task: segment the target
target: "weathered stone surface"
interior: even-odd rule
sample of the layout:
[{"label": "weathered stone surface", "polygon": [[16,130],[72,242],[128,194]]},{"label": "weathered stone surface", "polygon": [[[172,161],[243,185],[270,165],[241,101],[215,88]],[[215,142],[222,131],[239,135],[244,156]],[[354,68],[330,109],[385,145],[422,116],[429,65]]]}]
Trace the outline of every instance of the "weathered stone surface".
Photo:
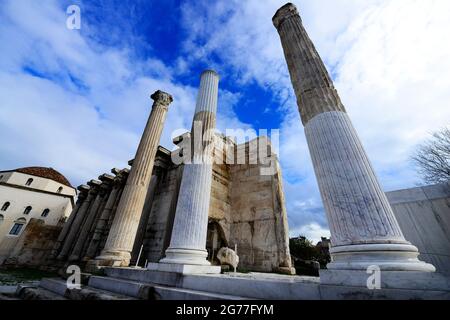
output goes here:
[{"label": "weathered stone surface", "polygon": [[16,267],[21,266],[25,266],[40,267],[44,265],[55,247],[58,236],[62,230],[61,226],[46,225],[44,221],[39,219],[31,219],[25,229],[20,236],[15,246],[10,255],[10,258],[3,263],[6,265],[12,265]]},{"label": "weathered stone surface", "polygon": [[180,166],[168,170],[162,177],[157,189],[152,203],[150,207],[150,212],[148,222],[146,228],[146,233],[144,239],[144,255],[148,260],[150,262],[157,262],[164,257],[164,253],[169,245],[175,213],[176,207],[183,169],[184,167]]},{"label": "weathered stone surface", "polygon": [[237,267],[239,263],[239,257],[234,250],[227,248],[221,248],[217,254],[217,258],[218,258],[222,265],[229,265],[233,267],[233,268],[237,268]]},{"label": "weathered stone surface", "polygon": [[[284,195],[282,187],[281,172],[277,159],[274,159],[275,175],[262,175],[260,171],[266,167],[261,163],[254,165],[230,165],[230,172],[231,182],[230,201],[231,205],[230,247],[237,245],[237,249],[240,260],[240,266],[254,271],[273,272],[278,272],[280,268],[287,268],[292,271],[292,263],[290,257],[287,218]],[[248,147],[250,143],[239,146],[250,152]]]},{"label": "weathered stone surface", "polygon": [[280,35],[293,86],[297,97],[297,101],[299,108],[303,124],[305,125],[315,116],[323,112],[336,111],[340,111],[345,112],[345,108],[342,103],[331,78],[313,43],[304,29],[302,23],[300,16],[295,5],[289,3],[279,9],[273,18],[273,22]]},{"label": "weathered stone surface", "polygon": [[99,186],[101,185],[101,182],[96,180],[91,180],[88,184],[90,188],[88,194],[86,198],[82,203],[80,209],[77,211],[72,224],[71,225],[67,235],[64,240],[62,247],[57,257],[58,260],[65,260],[70,253],[75,241],[76,241],[76,237],[80,229],[92,203],[96,197],[99,190]]},{"label": "weathered stone surface", "polygon": [[72,211],[68,219],[64,224],[62,231],[61,231],[49,257],[49,259],[55,259],[58,255],[61,248],[71,228],[77,214],[86,198],[87,198],[90,187],[85,185],[81,185],[77,188],[79,192],[75,208]]}]

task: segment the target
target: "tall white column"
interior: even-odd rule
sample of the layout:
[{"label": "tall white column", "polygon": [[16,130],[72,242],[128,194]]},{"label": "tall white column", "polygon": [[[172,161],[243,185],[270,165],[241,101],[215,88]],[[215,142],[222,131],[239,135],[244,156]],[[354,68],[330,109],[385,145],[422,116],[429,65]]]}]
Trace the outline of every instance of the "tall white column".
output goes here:
[{"label": "tall white column", "polygon": [[[192,266],[211,266],[207,260],[206,241],[212,178],[212,163],[213,129],[215,128],[219,77],[215,71],[207,70],[201,74],[200,88],[197,101],[191,138],[193,148],[192,163],[185,164],[180,189],[170,244],[165,253],[166,257],[160,261],[160,265],[165,264]],[[210,267],[208,268],[194,268],[187,272],[197,271],[201,273],[220,273],[220,267]],[[184,271],[175,267],[175,271]]]},{"label": "tall white column", "polygon": [[435,271],[434,267],[419,260],[417,248],[405,240],[391,207],[378,181],[360,140],[349,118],[323,62],[306,32],[296,7],[292,4],[287,4],[278,10],[273,19],[273,23],[279,32],[297,100],[319,187],[330,227],[332,247],[331,251],[332,261],[327,268],[333,270],[366,270],[369,266],[376,265],[385,271]]}]

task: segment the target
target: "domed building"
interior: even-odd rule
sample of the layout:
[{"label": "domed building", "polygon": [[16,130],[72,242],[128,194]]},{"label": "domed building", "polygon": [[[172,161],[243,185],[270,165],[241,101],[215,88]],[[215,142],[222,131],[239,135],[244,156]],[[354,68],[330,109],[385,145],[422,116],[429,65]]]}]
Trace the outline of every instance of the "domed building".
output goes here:
[{"label": "domed building", "polygon": [[18,246],[22,235],[32,219],[43,225],[50,226],[56,226],[65,220],[70,214],[73,208],[76,195],[76,190],[62,174],[52,168],[38,167],[27,167],[6,171],[0,171],[0,265],[7,259],[16,254],[21,253],[16,247]]}]

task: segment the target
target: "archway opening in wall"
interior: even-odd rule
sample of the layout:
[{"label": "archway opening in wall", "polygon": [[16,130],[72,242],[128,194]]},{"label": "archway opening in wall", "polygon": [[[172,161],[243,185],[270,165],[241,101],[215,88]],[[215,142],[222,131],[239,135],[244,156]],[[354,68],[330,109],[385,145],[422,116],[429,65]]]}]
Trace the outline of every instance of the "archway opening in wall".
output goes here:
[{"label": "archway opening in wall", "polygon": [[5,202],[2,207],[1,210],[2,211],[7,211],[10,205],[10,202]]},{"label": "archway opening in wall", "polygon": [[227,247],[228,245],[223,228],[216,220],[210,219],[208,223],[207,236],[206,248],[208,252],[208,260],[211,264],[216,265],[220,265],[220,261],[217,258],[217,252],[223,247]]}]

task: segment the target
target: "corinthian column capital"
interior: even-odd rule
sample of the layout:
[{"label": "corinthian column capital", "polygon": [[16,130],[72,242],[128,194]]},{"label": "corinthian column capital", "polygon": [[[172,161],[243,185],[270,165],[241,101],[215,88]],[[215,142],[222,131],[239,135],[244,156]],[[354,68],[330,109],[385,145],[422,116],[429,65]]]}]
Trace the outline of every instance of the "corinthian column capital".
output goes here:
[{"label": "corinthian column capital", "polygon": [[169,94],[159,90],[157,91],[151,95],[151,97],[154,101],[153,107],[159,106],[168,107],[173,101],[173,97]]}]

